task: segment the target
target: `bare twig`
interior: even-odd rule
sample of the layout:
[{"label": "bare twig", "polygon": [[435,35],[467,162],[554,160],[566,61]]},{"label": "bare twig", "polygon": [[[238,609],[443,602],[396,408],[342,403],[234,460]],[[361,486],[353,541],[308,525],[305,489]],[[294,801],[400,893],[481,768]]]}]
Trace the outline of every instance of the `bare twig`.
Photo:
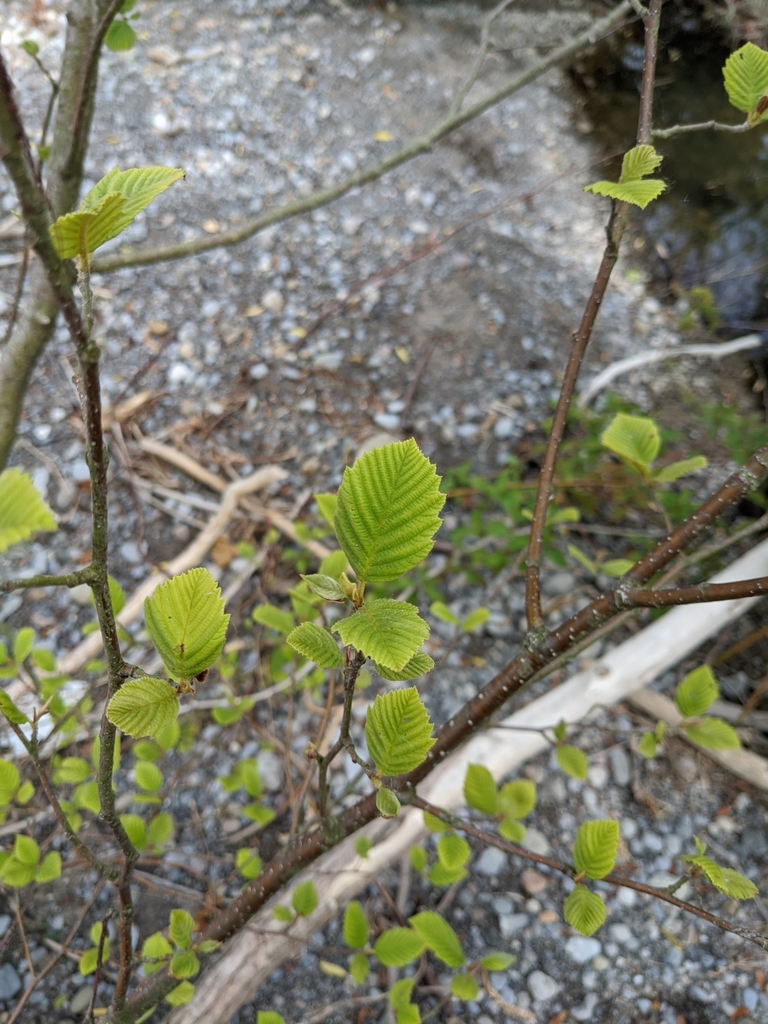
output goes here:
[{"label": "bare twig", "polygon": [[742,133],[750,130],[753,126],[746,121],[737,125],[731,125],[709,120],[711,121],[693,124],[672,126],[665,129],[652,129],[651,134],[651,138],[667,139],[682,134],[706,130],[712,130],[733,133]]},{"label": "bare twig", "polygon": [[476,82],[484,64],[488,53],[490,40],[490,29],[496,19],[514,0],[501,0],[481,21],[481,35],[477,53],[471,69],[465,82],[457,92],[450,108],[450,113],[453,117],[460,112],[467,96]]}]

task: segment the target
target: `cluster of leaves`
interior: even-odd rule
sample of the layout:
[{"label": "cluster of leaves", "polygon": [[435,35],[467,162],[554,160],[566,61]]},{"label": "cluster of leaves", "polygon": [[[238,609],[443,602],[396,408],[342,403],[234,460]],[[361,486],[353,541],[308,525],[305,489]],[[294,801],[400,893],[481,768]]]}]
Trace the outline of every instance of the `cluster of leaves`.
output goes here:
[{"label": "cluster of leaves", "polygon": [[661,438],[658,426],[653,419],[619,413],[601,435],[601,443],[620,458],[625,464],[640,474],[646,482],[656,485],[674,482],[686,474],[699,470],[707,466],[707,459],[703,456],[695,456],[675,462],[654,470],[653,465],[661,450]]},{"label": "cluster of leaves", "polygon": [[600,181],[585,187],[584,191],[635,205],[643,209],[666,189],[664,180],[648,178],[661,164],[662,158],[651,145],[639,145],[628,151],[623,158],[621,174],[618,182]]},{"label": "cluster of leaves", "polygon": [[7,816],[8,809],[12,803],[20,807],[25,806],[33,796],[35,791],[32,782],[28,780],[22,782],[17,768],[11,761],[0,759],[0,825],[4,822]]},{"label": "cluster of leaves", "polygon": [[33,838],[17,833],[12,851],[0,851],[0,883],[15,888],[20,888],[34,881],[38,883],[49,882],[61,876],[61,859],[58,851],[51,851],[42,857],[39,845]]},{"label": "cluster of leaves", "polygon": [[239,761],[232,772],[226,776],[219,776],[218,781],[229,795],[243,789],[251,800],[239,809],[239,813],[250,820],[259,824],[263,827],[270,823],[275,818],[275,811],[258,801],[263,793],[263,786],[258,767],[255,760],[246,758]]},{"label": "cluster of leaves", "polygon": [[216,941],[208,940],[196,944],[192,942],[195,925],[193,917],[186,911],[179,909],[173,909],[170,914],[168,938],[161,932],[157,932],[147,938],[142,945],[141,960],[145,975],[150,975],[166,964],[171,977],[178,979],[180,983],[165,996],[165,1001],[173,1007],[181,1006],[190,1002],[194,995],[195,986],[189,979],[196,976],[200,968],[199,954],[209,953],[219,945]]},{"label": "cluster of leaves", "polygon": [[526,831],[520,820],[526,817],[534,810],[536,803],[536,793],[535,784],[529,780],[515,780],[507,783],[498,788],[488,768],[479,764],[470,764],[467,769],[463,789],[465,801],[470,808],[495,818],[499,823],[499,833],[510,841],[518,843],[523,840]]},{"label": "cluster of leaves", "polygon": [[[719,697],[719,686],[709,665],[702,665],[685,676],[676,689],[675,700],[678,710],[683,717],[679,727],[691,741],[702,747],[710,749],[737,749],[740,745],[738,734],[730,725],[721,719],[713,716],[701,717]],[[665,723],[660,721],[653,731],[645,733],[639,741],[638,750],[646,759],[655,757],[666,730]]]},{"label": "cluster of leaves", "polygon": [[140,17],[139,12],[132,12],[137,0],[124,0],[124,1],[115,18],[111,23],[105,35],[104,44],[114,52],[122,52],[132,49],[136,41],[136,34],[130,22]]},{"label": "cluster of leaves", "polygon": [[758,895],[758,889],[749,879],[732,869],[722,867],[710,858],[705,856],[707,845],[697,837],[693,837],[696,848],[696,855],[685,855],[681,858],[685,864],[690,865],[688,872],[690,877],[694,879],[703,877],[720,892],[728,897],[742,900],[753,898]]}]

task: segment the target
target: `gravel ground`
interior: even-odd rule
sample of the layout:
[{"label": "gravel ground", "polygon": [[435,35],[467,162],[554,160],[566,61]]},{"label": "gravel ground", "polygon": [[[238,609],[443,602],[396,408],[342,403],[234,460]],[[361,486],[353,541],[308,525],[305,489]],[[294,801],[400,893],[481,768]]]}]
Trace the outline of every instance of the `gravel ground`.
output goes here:
[{"label": "gravel ground", "polygon": [[[547,412],[602,247],[604,203],[580,192],[600,172],[568,80],[554,71],[424,156],[323,210],[277,227],[240,246],[167,265],[123,270],[97,280],[97,335],[104,347],[104,392],[114,408],[146,388],[148,400],[115,431],[112,503],[113,572],[126,588],[182,549],[206,515],[193,502],[211,495],[139,453],[135,431],[168,440],[214,471],[242,475],[277,459],[290,475],[268,497],[287,513],[302,508],[313,491],[336,486],[345,460],[371,435],[407,428],[442,469],[471,459],[480,472],[502,465]],[[140,217],[121,241],[146,246],[213,232],[370,165],[442,116],[468,68],[476,39],[474,7],[445,4],[340,15],[325,4],[195,0],[181,13],[165,2],[142,3],[139,46],[128,54],[106,54],[88,168],[89,185],[111,168],[162,163],[186,168],[187,180],[160,199],[151,218]],[[575,937],[562,922],[563,883],[489,850],[475,852],[471,881],[456,893],[447,914],[472,956],[507,948],[519,958],[511,971],[491,979],[503,1001],[546,1021],[706,1022],[768,1020],[759,951],[623,890],[608,893],[609,923],[591,940]],[[661,881],[704,830],[716,856],[764,885],[766,866],[765,800],[674,740],[657,766],[633,755],[627,714],[606,711],[577,738],[592,757],[587,784],[566,780],[544,756],[523,772],[541,785],[528,839],[567,859],[578,823],[591,815],[618,817],[635,877]],[[217,782],[242,757],[257,757],[268,800],[285,830],[284,760],[240,726],[225,734],[209,721],[190,755],[172,755],[162,796],[177,825],[175,849],[144,868],[164,881],[139,885],[137,931],[142,938],[165,923],[171,905],[205,910],[207,893],[236,894],[231,838],[247,820]],[[80,563],[87,542],[87,480],[68,340],[59,329],[30,390],[14,460],[30,469],[63,522],[57,535],[0,559],[2,574],[64,570]],[[645,289],[642,273],[622,262],[602,309],[590,369],[646,347],[679,344],[675,316]],[[438,692],[424,691],[435,720],[442,721],[503,663],[520,637],[521,591],[513,587],[494,604],[482,638],[449,653]],[[258,1002],[294,1022],[344,994],[339,982],[318,973],[317,956],[341,962],[338,925],[317,936],[304,956],[274,974]],[[502,53],[487,66],[476,89],[491,88],[534,58],[537,45],[568,36],[588,19],[580,6],[511,9],[501,22]],[[47,5],[41,25],[31,27],[26,3],[9,2],[2,39],[31,125],[45,106],[44,81],[13,44],[31,36],[52,69],[59,55],[62,4]],[[60,651],[78,643],[91,612],[79,594],[27,595],[2,598],[0,619],[13,627],[33,623],[42,645]],[[91,988],[65,959],[31,997],[25,1022],[81,1019]],[[38,902],[29,907],[31,960],[38,965],[48,954],[43,938],[60,940],[94,883],[87,875],[68,873],[57,893],[58,914]],[[720,380],[693,363],[628,378],[624,393],[650,409],[677,387],[716,396],[736,361]],[[0,906],[0,1023],[30,976],[9,912]],[[126,466],[179,492],[163,513],[132,488]],[[372,275],[397,266],[434,238],[434,249],[392,276],[371,281],[306,337],[316,319]],[[476,1005],[454,1004],[459,1018],[484,1023],[515,1018],[487,995]],[[270,564],[249,600],[285,589],[286,567]],[[760,908],[732,906],[708,893],[706,906],[758,927]],[[298,701],[294,710],[296,750],[301,750],[318,719]],[[445,598],[460,610],[479,600],[460,578],[447,584]],[[551,600],[571,593],[584,580],[558,572],[546,583]],[[13,266],[0,269],[0,312],[8,310],[15,285]],[[436,905],[435,891],[418,879],[411,884],[411,906]],[[282,708],[256,721],[267,732],[286,723]],[[276,827],[261,836],[260,855],[268,857],[278,841]],[[224,588],[246,567],[237,557],[222,574]],[[6,180],[0,177],[0,210],[15,208]],[[239,523],[230,540],[253,539],[253,525]],[[435,653],[451,638],[434,622]],[[408,397],[417,367],[428,352],[416,392]],[[373,918],[388,911],[371,892]],[[244,1007],[234,1024],[252,1020],[254,1007]],[[68,1001],[54,1012],[50,1002],[61,992]]]}]

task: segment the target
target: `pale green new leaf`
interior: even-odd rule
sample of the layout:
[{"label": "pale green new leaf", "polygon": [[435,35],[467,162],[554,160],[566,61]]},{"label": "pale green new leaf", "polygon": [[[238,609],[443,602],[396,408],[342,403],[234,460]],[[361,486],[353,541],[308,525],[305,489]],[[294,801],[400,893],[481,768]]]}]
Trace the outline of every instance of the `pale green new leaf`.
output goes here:
[{"label": "pale green new leaf", "polygon": [[[725,63],[723,70],[724,84],[730,103],[737,109],[750,114],[755,111],[761,99],[768,89],[768,52],[749,42],[729,56]],[[755,120],[762,120],[768,114],[764,114]]]},{"label": "pale green new leaf", "polygon": [[654,474],[654,480],[658,483],[669,483],[674,482],[683,476],[704,468],[708,465],[708,459],[704,456],[694,456],[687,459],[676,461],[664,467]]},{"label": "pale green new leaf", "polygon": [[364,859],[367,858],[369,852],[373,845],[369,839],[365,836],[359,836],[355,841],[355,850],[358,856]]},{"label": "pale green new leaf", "polygon": [[293,908],[298,915],[305,917],[310,916],[317,906],[318,900],[318,894],[315,886],[311,880],[298,885],[293,892],[291,900]]},{"label": "pale green new leaf", "polygon": [[413,439],[373,449],[360,457],[351,468],[346,468],[338,494],[334,525],[339,542],[360,582],[394,580],[412,568],[428,554],[433,544],[433,537],[440,525],[438,514],[446,498],[439,491],[440,480],[433,466],[420,451]]},{"label": "pale green new leaf", "polygon": [[600,896],[581,885],[577,885],[565,900],[563,908],[565,920],[578,932],[585,936],[591,936],[604,922],[606,918],[606,907]]},{"label": "pale green new leaf", "polygon": [[59,853],[55,851],[51,851],[45,857],[37,870],[35,877],[36,883],[45,883],[56,879],[61,876],[61,858]]},{"label": "pale green new leaf", "polygon": [[15,704],[12,700],[4,691],[0,690],[0,711],[9,722],[18,725],[27,723],[29,719]]},{"label": "pale green new leaf", "polygon": [[368,602],[351,616],[338,622],[333,629],[340,635],[345,645],[349,644],[386,668],[400,670],[407,664],[428,636],[429,628],[412,604],[391,599],[376,599]]},{"label": "pale green new leaf", "polygon": [[410,848],[409,854],[411,865],[416,872],[421,872],[426,868],[428,860],[427,854],[423,847],[418,846],[414,846]]},{"label": "pale green new leaf", "polygon": [[374,661],[376,670],[382,678],[393,682],[410,680],[427,673],[434,668],[434,660],[424,652],[418,651],[401,669],[397,670],[388,668]]},{"label": "pale green new leaf", "polygon": [[323,668],[334,668],[343,666],[343,658],[337,643],[326,630],[311,622],[303,622],[289,633],[286,639],[288,644],[295,650]]},{"label": "pale green new leaf", "polygon": [[331,977],[342,979],[346,978],[348,973],[346,969],[339,965],[331,961],[320,959],[318,965],[321,971],[328,976]]},{"label": "pale green new leaf", "polygon": [[465,958],[458,937],[453,929],[442,916],[437,913],[429,911],[425,911],[409,918],[409,922],[436,956],[449,967],[457,968],[464,964]]},{"label": "pale green new leaf", "polygon": [[723,883],[722,892],[729,897],[742,900],[753,898],[758,895],[759,890],[748,878],[732,869],[726,868],[721,868],[721,872]]},{"label": "pale green new leaf", "polygon": [[169,972],[172,977],[179,979],[184,979],[193,977],[198,973],[200,965],[197,957],[191,950],[185,949],[175,953],[170,962],[169,967]]},{"label": "pale green new leaf", "polygon": [[719,688],[713,672],[710,666],[705,664],[687,674],[677,687],[675,695],[675,701],[680,712],[685,718],[692,718],[703,714],[719,696]]},{"label": "pale green new leaf", "polygon": [[253,611],[252,616],[253,620],[286,635],[290,633],[295,627],[296,623],[292,614],[277,608],[272,605],[267,603],[259,606]]},{"label": "pale green new leaf", "polygon": [[83,953],[79,960],[78,969],[82,976],[85,977],[95,972],[98,961],[98,948],[90,948]]},{"label": "pale green new leaf", "polygon": [[437,854],[440,861],[448,870],[453,871],[463,867],[469,860],[471,851],[468,843],[461,837],[455,834],[449,834],[441,837],[437,845]]},{"label": "pale green new leaf", "polygon": [[0,792],[7,794],[11,797],[19,787],[20,783],[20,776],[17,768],[12,762],[5,760],[0,760]]},{"label": "pale green new leaf", "polygon": [[588,770],[588,760],[583,751],[576,747],[571,745],[559,745],[556,749],[556,757],[558,764],[563,771],[570,776],[582,781],[586,778]]},{"label": "pale green new leaf", "polygon": [[369,753],[379,773],[384,776],[394,776],[407,773],[422,763],[433,744],[432,727],[428,712],[415,687],[408,687],[377,696],[366,717],[365,736]]},{"label": "pale green new leaf", "polygon": [[477,998],[478,990],[478,985],[474,978],[468,974],[461,974],[453,977],[451,981],[450,990],[454,996],[464,1001],[471,1001]]},{"label": "pale green new leaf", "polygon": [[30,477],[19,468],[10,468],[0,473],[0,553],[4,552],[9,546],[30,537],[38,531],[57,531],[57,522],[52,512],[34,486]]},{"label": "pale green new leaf", "polygon": [[525,836],[526,829],[520,822],[513,818],[505,818],[499,825],[499,832],[502,837],[510,841],[518,844],[522,842]]},{"label": "pale green new leaf", "polygon": [[183,1006],[189,1003],[194,996],[195,991],[195,987],[190,981],[183,981],[164,997],[166,1002],[175,1007]]},{"label": "pale green new leaf", "polygon": [[285,1024],[285,1020],[279,1013],[271,1011],[258,1011],[256,1020],[256,1024]]},{"label": "pale green new leaf", "polygon": [[308,585],[313,592],[326,600],[333,601],[344,601],[346,596],[343,589],[336,579],[331,576],[320,573],[302,575],[301,577]]},{"label": "pale green new leaf", "polygon": [[[161,932],[156,932],[148,937],[143,943],[141,954],[143,959],[150,960],[158,960],[168,957],[174,949]],[[149,974],[153,973],[162,967],[163,963],[146,963],[143,965],[145,974]]]},{"label": "pale green new leaf", "polygon": [[635,205],[643,209],[665,191],[667,185],[660,179],[645,179],[624,184],[602,180],[585,187],[584,191]]},{"label": "pale green new leaf", "polygon": [[[336,511],[337,499],[336,494],[328,493],[316,493],[314,497],[318,507],[319,512],[329,525],[333,527],[334,523],[334,516]],[[346,570],[346,562],[340,571]]]},{"label": "pale green new leaf", "polygon": [[145,621],[153,642],[172,678],[189,680],[210,667],[220,655],[223,648],[230,616],[224,613],[224,600],[218,585],[207,569],[195,568],[174,577],[157,588],[152,596],[146,599],[144,605]]},{"label": "pale green new leaf", "polygon": [[650,465],[659,453],[661,441],[657,425],[652,419],[618,413],[600,437],[601,443],[643,474],[647,473]]},{"label": "pale green new leaf", "polygon": [[261,873],[262,863],[261,858],[249,847],[237,849],[235,857],[235,866],[242,876],[247,879],[252,879],[257,877]]},{"label": "pale green new leaf", "polygon": [[123,684],[121,688],[111,699],[107,707],[107,717],[109,721],[127,735],[137,738],[156,736],[178,716],[179,703],[173,688],[163,680],[152,677],[144,677]]},{"label": "pale green new leaf", "polygon": [[499,791],[499,808],[505,817],[518,818],[525,818],[536,806],[536,786],[531,780],[515,780],[504,785]]},{"label": "pale green new leaf", "polygon": [[377,940],[374,947],[375,955],[384,966],[391,967],[402,967],[416,959],[425,950],[426,942],[419,933],[412,929],[403,927],[395,927],[384,932]]},{"label": "pale green new leaf", "polygon": [[493,952],[484,957],[481,961],[482,966],[490,972],[499,972],[505,970],[514,963],[516,958],[514,956],[501,952]]},{"label": "pale green new leaf", "polygon": [[160,769],[153,762],[145,761],[139,761],[135,764],[134,771],[135,781],[139,787],[145,791],[154,793],[159,791],[163,784],[163,775]]},{"label": "pale green new leaf", "polygon": [[484,607],[479,607],[467,615],[461,623],[461,628],[463,632],[470,632],[476,629],[485,623],[490,616],[490,611]]},{"label": "pale green new leaf", "polygon": [[357,901],[353,901],[346,907],[343,923],[343,933],[346,944],[354,949],[362,949],[367,945],[369,934],[369,925],[361,904]]},{"label": "pale green new leaf", "polygon": [[459,624],[459,619],[448,607],[443,601],[435,601],[430,606],[429,611],[436,618],[451,625],[455,626]]},{"label": "pale green new leaf", "polygon": [[161,846],[170,841],[173,835],[174,827],[173,820],[170,814],[163,812],[156,815],[150,822],[147,829],[147,842],[149,847],[153,848]]},{"label": "pale green new leaf", "polygon": [[36,634],[35,630],[29,627],[24,627],[17,632],[14,642],[13,653],[14,661],[18,664],[22,664],[30,654],[34,645]]},{"label": "pale green new leaf", "polygon": [[611,871],[614,866],[618,850],[619,836],[619,822],[612,820],[592,820],[584,823],[579,827],[574,848],[574,863],[577,871],[584,874],[591,879],[601,879]]},{"label": "pale green new leaf", "polygon": [[437,886],[449,886],[468,877],[468,871],[463,868],[449,868],[438,860],[431,868],[429,872],[429,880],[432,885]]},{"label": "pale green new leaf", "polygon": [[729,724],[718,718],[707,718],[695,724],[684,726],[687,737],[702,747],[709,749],[738,749],[741,745],[737,732]]},{"label": "pale green new leaf", "polygon": [[656,756],[658,748],[658,743],[654,734],[649,732],[642,735],[638,743],[638,751],[644,758],[651,759]]},{"label": "pale green new leaf", "polygon": [[498,806],[498,796],[496,786],[492,774],[485,766],[476,764],[469,764],[466,771],[463,789],[464,798],[468,806],[481,813],[494,816],[497,812]]},{"label": "pale green new leaf", "polygon": [[622,163],[622,169],[619,181],[623,184],[638,181],[652,173],[659,167],[663,159],[655,150],[653,146],[647,144],[637,146],[625,153]]},{"label": "pale green new leaf", "polygon": [[121,171],[116,168],[106,174],[85,196],[79,208],[83,211],[90,211],[96,208],[106,196],[116,193],[122,196],[125,203],[123,213],[125,219],[119,228],[120,232],[144,209],[159,195],[177,181],[185,177],[185,171],[179,168],[155,165]]},{"label": "pale green new leaf", "polygon": [[123,19],[116,19],[110,25],[104,37],[104,43],[107,48],[114,52],[123,52],[132,49],[136,41],[136,34],[133,28],[128,22]]},{"label": "pale green new leaf", "polygon": [[194,929],[194,919],[188,912],[180,909],[173,909],[170,914],[169,925],[169,936],[174,945],[179,949],[188,949],[191,945],[192,936]]},{"label": "pale green new leaf", "polygon": [[394,818],[398,816],[401,808],[401,805],[398,796],[391,790],[386,788],[382,788],[376,791],[376,807],[381,817],[388,818]]},{"label": "pale green new leaf", "polygon": [[617,578],[626,574],[635,564],[631,559],[612,559],[600,564],[600,570],[610,577]]},{"label": "pale green new leaf", "polygon": [[146,835],[146,826],[145,822],[140,816],[131,814],[125,814],[119,818],[132,844],[137,850],[141,851],[145,849],[147,844]]},{"label": "pale green new leaf", "polygon": [[65,783],[74,784],[78,784],[85,781],[89,776],[91,772],[90,764],[84,759],[77,757],[65,757],[62,761],[58,768],[57,775],[57,780]]},{"label": "pale green new leaf", "polygon": [[394,1009],[398,1009],[409,1004],[414,986],[414,979],[410,978],[406,978],[396,981],[391,987],[389,993],[389,1004]]},{"label": "pale green new leaf", "polygon": [[59,257],[63,259],[89,255],[106,242],[120,233],[124,215],[125,199],[116,191],[102,197],[99,202],[87,210],[83,209],[60,216],[50,228],[50,235]]},{"label": "pale green new leaf", "polygon": [[423,815],[423,821],[425,826],[430,833],[439,835],[447,832],[450,828],[450,826],[442,821],[442,819],[424,810]]},{"label": "pale green new leaf", "polygon": [[363,985],[369,976],[370,968],[368,958],[362,953],[356,953],[350,959],[349,972],[357,985]]},{"label": "pale green new leaf", "polygon": [[23,835],[17,835],[14,842],[13,855],[19,863],[30,866],[37,866],[40,856],[40,849],[37,843],[33,838]]}]

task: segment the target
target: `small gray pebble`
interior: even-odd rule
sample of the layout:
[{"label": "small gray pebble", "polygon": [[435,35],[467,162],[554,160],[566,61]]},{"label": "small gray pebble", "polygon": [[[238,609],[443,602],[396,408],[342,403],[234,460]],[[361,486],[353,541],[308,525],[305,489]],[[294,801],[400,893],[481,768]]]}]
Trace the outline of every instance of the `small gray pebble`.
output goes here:
[{"label": "small gray pebble", "polygon": [[611,748],[608,754],[611,769],[615,783],[619,786],[625,786],[629,785],[631,778],[631,768],[628,753],[623,745],[618,745]]},{"label": "small gray pebble", "polygon": [[745,1008],[751,1012],[755,1010],[757,1007],[759,996],[758,992],[751,988],[745,988],[742,994],[742,1002]]},{"label": "small gray pebble", "polygon": [[480,874],[491,877],[498,876],[507,864],[507,855],[502,851],[494,847],[487,847],[481,854],[475,864],[475,871]]},{"label": "small gray pebble", "polygon": [[12,918],[8,915],[0,915],[0,939],[4,936],[7,930],[11,923]]},{"label": "small gray pebble", "polygon": [[499,928],[503,938],[509,938],[525,929],[528,925],[529,919],[527,914],[504,914],[499,916]]},{"label": "small gray pebble", "polygon": [[7,963],[0,966],[0,1001],[7,1001],[11,999],[20,991],[22,984],[20,977],[15,968],[11,964]]},{"label": "small gray pebble", "polygon": [[569,938],[565,945],[565,951],[568,957],[577,963],[582,964],[586,964],[601,953],[602,947],[600,941],[594,938],[577,935]]},{"label": "small gray pebble", "polygon": [[82,1014],[89,1005],[93,989],[91,984],[87,984],[80,987],[70,1000],[68,1008],[70,1012],[76,1016]]},{"label": "small gray pebble", "polygon": [[554,979],[545,973],[539,970],[535,970],[527,978],[526,983],[531,996],[536,1000],[543,1001],[547,1001],[551,999],[560,991],[562,986]]},{"label": "small gray pebble", "polygon": [[693,985],[689,986],[688,993],[690,998],[700,1003],[709,1003],[714,1000],[714,996],[698,985]]},{"label": "small gray pebble", "polygon": [[544,856],[548,855],[551,849],[550,843],[544,834],[537,829],[533,828],[527,828],[526,832],[521,844],[524,848],[534,853]]}]

